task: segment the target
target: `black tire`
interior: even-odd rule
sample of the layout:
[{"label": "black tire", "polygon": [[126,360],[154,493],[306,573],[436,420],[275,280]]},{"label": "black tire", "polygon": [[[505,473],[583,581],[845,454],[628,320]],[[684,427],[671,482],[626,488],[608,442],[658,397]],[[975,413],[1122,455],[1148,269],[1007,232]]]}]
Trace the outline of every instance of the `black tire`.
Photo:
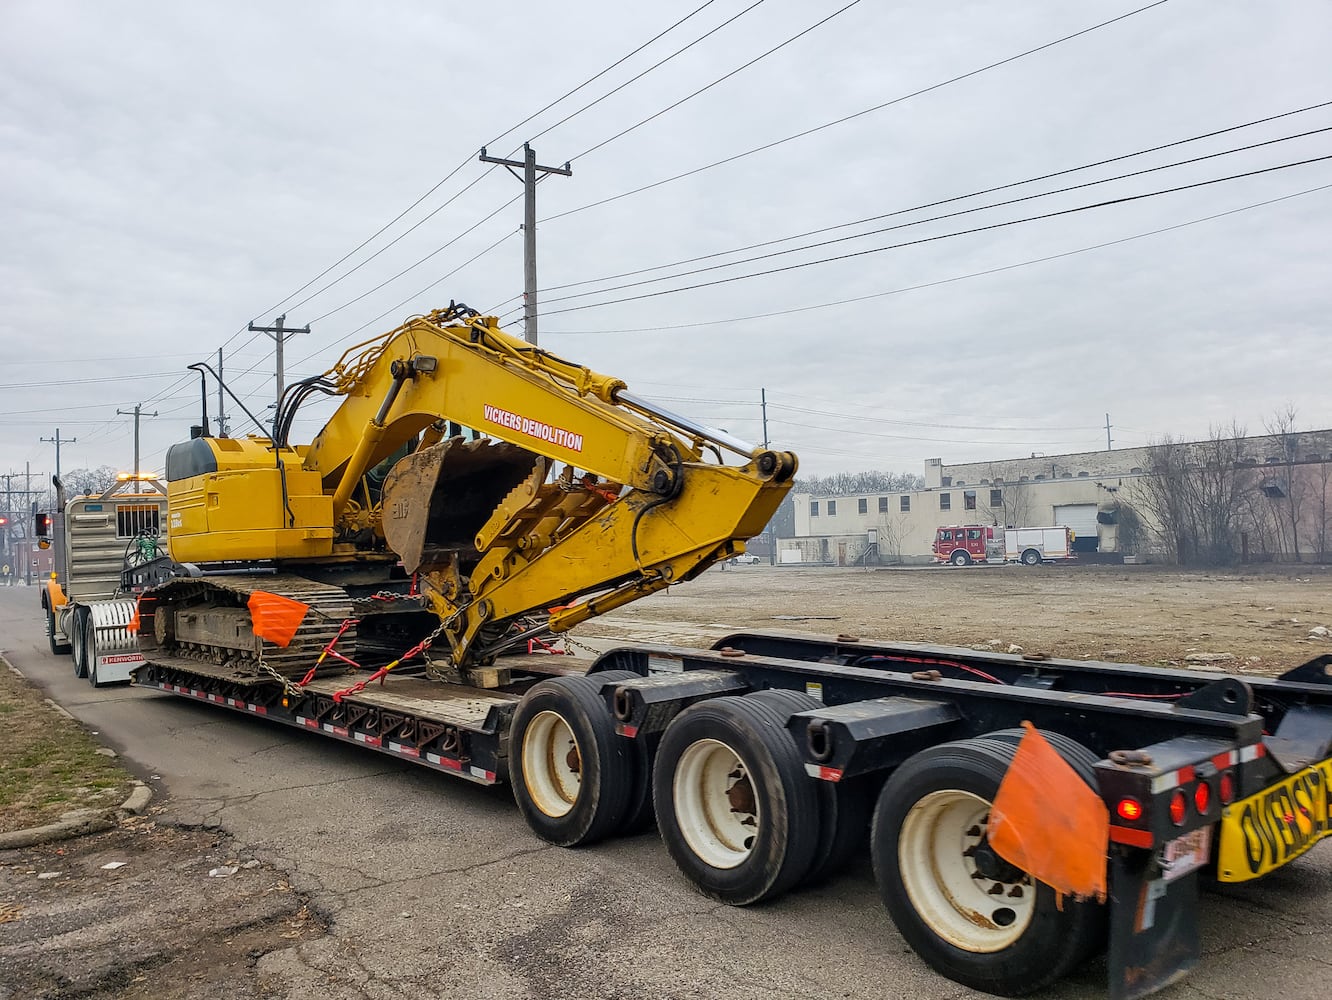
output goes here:
[{"label": "black tire", "polygon": [[[873,801],[874,781],[855,778],[837,782],[812,779],[819,801],[820,826],[819,843],[810,869],[801,880],[801,885],[813,885],[825,880],[845,868],[866,847]],[[821,701],[799,690],[771,689],[744,696],[751,700],[764,701],[778,711],[784,727],[792,714],[822,707]]]},{"label": "black tire", "polygon": [[[727,696],[695,704],[678,715],[664,733],[654,764],[653,796],[661,838],[682,873],[703,893],[731,905],[747,905],[776,897],[795,886],[810,869],[818,849],[821,823],[817,791],[805,772],[795,744],[782,724],[787,714],[756,698]],[[717,808],[721,799],[731,806]]]},{"label": "black tire", "polygon": [[515,799],[530,828],[541,838],[559,846],[572,847],[593,843],[620,830],[628,817],[635,780],[633,745],[615,732],[613,721],[594,685],[585,677],[559,677],[540,682],[528,691],[514,713],[510,741],[510,771]]},{"label": "black tire", "polygon": [[47,606],[46,613],[48,640],[51,653],[55,655],[63,655],[71,652],[70,644],[58,640],[54,611]]},{"label": "black tire", "polygon": [[87,618],[87,610],[82,607],[76,607],[71,617],[70,649],[73,662],[74,677],[81,679],[87,678],[89,674],[89,665],[88,652],[86,644],[87,631],[85,627],[85,622]]},{"label": "black tire", "polygon": [[[647,831],[656,824],[651,792],[651,776],[652,762],[659,739],[657,735],[640,735],[631,740],[617,735],[617,739],[630,745],[633,758],[634,782],[628,814],[619,833],[630,835]],[[594,684],[594,688],[598,693],[604,683],[641,679],[643,675],[629,670],[610,670],[586,675],[586,679]]]},{"label": "black tire", "polygon": [[964,841],[952,835],[951,824],[972,825],[962,837],[976,836],[1016,748],[1004,739],[979,739],[941,745],[925,750],[906,761],[885,784],[874,814],[871,854],[883,901],[904,939],[935,970],[968,987],[1005,996],[1023,996],[1056,981],[1081,961],[1104,932],[1104,911],[1098,904],[1064,900],[1061,912],[1053,889],[1016,871],[978,878],[980,852],[948,854]]},{"label": "black tire", "polygon": [[1027,549],[1022,554],[1021,561],[1024,565],[1031,566],[1039,565],[1042,561],[1041,553],[1034,549]]},{"label": "black tire", "polygon": [[950,560],[954,566],[962,567],[970,564],[972,560],[970,556],[966,551],[958,550],[953,553]]},{"label": "black tire", "polygon": [[83,615],[82,624],[82,645],[84,656],[85,672],[90,685],[95,689],[103,686],[98,678],[97,669],[96,642],[94,626],[91,610]]}]

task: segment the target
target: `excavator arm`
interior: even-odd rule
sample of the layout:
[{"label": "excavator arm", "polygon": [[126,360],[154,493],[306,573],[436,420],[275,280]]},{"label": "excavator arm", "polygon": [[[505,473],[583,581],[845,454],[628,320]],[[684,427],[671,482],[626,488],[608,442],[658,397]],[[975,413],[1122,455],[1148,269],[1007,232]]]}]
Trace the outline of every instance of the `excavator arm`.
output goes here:
[{"label": "excavator arm", "polygon": [[[501,331],[495,318],[454,307],[430,313],[348,351],[324,377],[345,399],[304,455],[303,470],[318,475],[339,520],[366,472],[408,443],[421,442],[385,479],[378,522],[390,547],[419,578],[449,641],[453,667],[461,673],[502,651],[516,621],[533,613],[549,616],[546,627],[555,632],[688,578],[743,549],[743,541],[760,533],[790,488],[797,463],[793,454],[759,448],[660,408],[630,394],[623,382],[570,363]],[[722,451],[740,455],[743,465],[722,465]],[[467,427],[473,440],[447,431]]]}]

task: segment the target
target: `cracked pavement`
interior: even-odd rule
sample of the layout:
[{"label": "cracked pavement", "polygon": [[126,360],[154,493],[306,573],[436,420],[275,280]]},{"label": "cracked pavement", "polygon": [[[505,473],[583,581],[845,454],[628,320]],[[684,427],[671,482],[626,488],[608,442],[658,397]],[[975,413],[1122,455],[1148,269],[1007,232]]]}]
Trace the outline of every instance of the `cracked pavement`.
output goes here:
[{"label": "cracked pavement", "polygon": [[[544,1000],[590,997],[744,1000],[766,996],[887,996],[942,1000],[980,996],[931,972],[905,945],[880,905],[867,861],[829,884],[743,911],[719,905],[697,894],[677,872],[653,832],[572,852],[549,846],[527,831],[507,789],[481,787],[263,720],[145,690],[95,690],[73,678],[68,660],[48,653],[33,591],[0,592],[0,617],[9,658],[152,783],[165,815],[182,824],[227,835],[237,851],[279,871],[329,925],[325,934],[275,945],[244,971],[254,995],[289,1000],[353,997],[370,1000],[494,998]],[[1332,847],[1325,845],[1261,883],[1203,897],[1204,962],[1189,978],[1158,995],[1173,1000],[1282,996],[1292,1000],[1325,996],[1329,964],[1321,940],[1332,919]],[[1104,996],[1104,964],[1094,961],[1046,995],[1085,1000]]]}]

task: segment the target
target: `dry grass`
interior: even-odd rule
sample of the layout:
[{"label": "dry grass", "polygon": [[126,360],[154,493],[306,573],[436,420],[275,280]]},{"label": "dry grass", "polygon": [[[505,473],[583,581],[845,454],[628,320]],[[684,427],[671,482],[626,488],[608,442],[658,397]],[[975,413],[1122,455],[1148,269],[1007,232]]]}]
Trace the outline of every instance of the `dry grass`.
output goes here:
[{"label": "dry grass", "polygon": [[117,761],[97,753],[97,744],[85,730],[49,706],[40,692],[0,659],[0,833],[54,822],[64,813],[77,808],[104,808],[118,806],[129,793],[132,778]]}]

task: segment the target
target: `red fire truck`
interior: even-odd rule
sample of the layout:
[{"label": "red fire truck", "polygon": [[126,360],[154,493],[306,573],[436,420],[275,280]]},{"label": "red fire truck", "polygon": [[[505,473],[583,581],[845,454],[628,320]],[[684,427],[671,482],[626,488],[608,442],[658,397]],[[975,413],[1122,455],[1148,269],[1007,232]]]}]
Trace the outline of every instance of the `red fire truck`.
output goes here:
[{"label": "red fire truck", "polygon": [[956,566],[993,561],[1019,561],[1027,565],[1035,565],[1049,561],[1065,561],[1077,559],[1073,546],[1076,534],[1066,526],[997,529],[992,526],[976,525],[938,527],[932,549],[935,562],[950,562]]}]

